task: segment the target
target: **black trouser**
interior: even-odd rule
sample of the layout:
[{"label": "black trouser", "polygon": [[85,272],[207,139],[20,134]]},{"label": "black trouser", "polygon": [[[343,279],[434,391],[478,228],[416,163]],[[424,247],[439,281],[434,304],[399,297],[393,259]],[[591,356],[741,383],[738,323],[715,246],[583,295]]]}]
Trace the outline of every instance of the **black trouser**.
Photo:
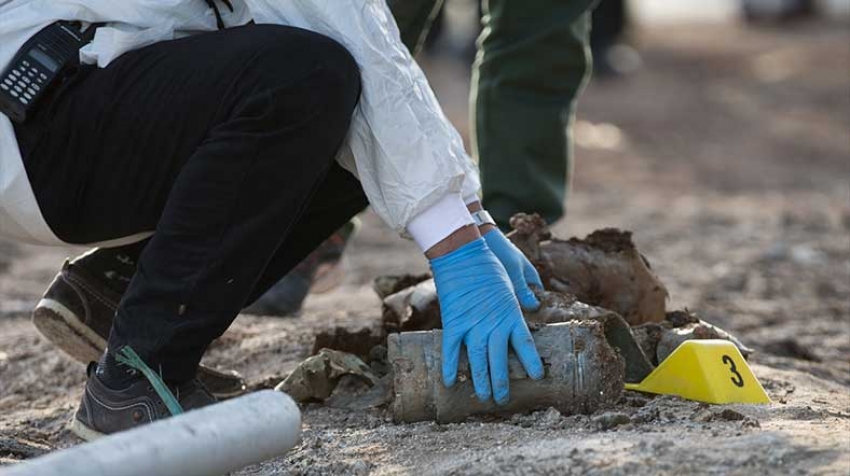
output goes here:
[{"label": "black trouser", "polygon": [[367,205],[359,181],[334,163],[359,95],[359,70],[344,47],[321,35],[290,27],[253,25],[157,44],[125,54],[104,69],[85,67],[62,88],[30,123],[16,128],[29,178],[46,221],[60,239],[73,244],[100,241],[156,229],[138,261],[137,270],[120,304],[109,341],[110,350],[130,344],[153,369],[161,369],[166,381],[191,379],[208,344],[226,330],[246,302],[264,292],[327,237]]}]

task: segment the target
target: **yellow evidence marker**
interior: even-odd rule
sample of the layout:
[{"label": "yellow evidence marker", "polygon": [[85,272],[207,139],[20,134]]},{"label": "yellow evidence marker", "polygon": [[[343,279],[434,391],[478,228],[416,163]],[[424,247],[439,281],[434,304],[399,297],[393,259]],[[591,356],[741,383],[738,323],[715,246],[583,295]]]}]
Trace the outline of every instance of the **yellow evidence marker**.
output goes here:
[{"label": "yellow evidence marker", "polygon": [[626,383],[625,388],[649,393],[680,396],[687,399],[715,404],[738,403],[770,403],[771,401],[736,346],[729,341],[717,339],[685,341],[639,384]]}]

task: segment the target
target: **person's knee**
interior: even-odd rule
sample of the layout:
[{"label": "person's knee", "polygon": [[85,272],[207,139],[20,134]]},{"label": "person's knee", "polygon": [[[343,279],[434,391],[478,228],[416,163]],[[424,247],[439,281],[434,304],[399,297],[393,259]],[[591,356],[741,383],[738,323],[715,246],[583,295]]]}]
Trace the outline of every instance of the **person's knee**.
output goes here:
[{"label": "person's knee", "polygon": [[310,49],[315,52],[315,56],[319,69],[318,74],[322,76],[323,82],[329,87],[328,98],[335,98],[338,102],[337,106],[341,108],[341,112],[350,115],[357,103],[361,92],[360,71],[356,61],[348,50],[340,43],[328,37],[314,33],[313,44]]},{"label": "person's knee", "polygon": [[353,111],[360,94],[360,72],[356,62],[348,50],[338,42],[324,35],[303,29],[270,25],[257,25],[257,35],[263,37],[264,46],[254,59],[261,63],[274,84],[278,76],[281,81],[291,81],[299,68],[302,75],[308,76],[312,85],[316,88],[322,88],[330,107],[349,114]]},{"label": "person's knee", "polygon": [[317,34],[315,34],[315,40],[318,59],[322,64],[324,69],[330,71],[339,76],[342,81],[344,81],[346,89],[358,94],[360,89],[360,71],[355,59],[352,55],[343,45],[332,38]]}]

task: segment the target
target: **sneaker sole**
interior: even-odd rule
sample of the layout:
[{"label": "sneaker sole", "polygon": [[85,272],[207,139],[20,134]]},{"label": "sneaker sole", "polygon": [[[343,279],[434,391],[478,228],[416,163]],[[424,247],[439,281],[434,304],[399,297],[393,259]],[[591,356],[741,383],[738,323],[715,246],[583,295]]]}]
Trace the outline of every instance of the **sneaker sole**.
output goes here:
[{"label": "sneaker sole", "polygon": [[72,358],[83,363],[97,361],[107,346],[106,340],[80,321],[76,314],[62,304],[52,299],[44,298],[39,301],[33,313],[32,318],[33,323],[40,333]]},{"label": "sneaker sole", "polygon": [[100,438],[106,435],[90,428],[75,417],[72,417],[72,420],[69,426],[69,430],[74,434],[80,438],[86,441],[92,441],[96,439]]}]

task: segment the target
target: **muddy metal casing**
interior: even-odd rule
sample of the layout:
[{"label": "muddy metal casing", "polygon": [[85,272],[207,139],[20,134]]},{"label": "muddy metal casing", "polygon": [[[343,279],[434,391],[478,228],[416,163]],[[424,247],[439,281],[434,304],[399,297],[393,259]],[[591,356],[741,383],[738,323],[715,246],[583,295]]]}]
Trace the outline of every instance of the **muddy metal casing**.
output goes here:
[{"label": "muddy metal casing", "polygon": [[606,340],[602,323],[596,321],[583,320],[546,325],[532,333],[545,367],[545,377],[538,381],[530,380],[515,355],[511,353],[509,360],[510,386],[510,402],[504,406],[498,406],[492,401],[480,402],[475,395],[465,351],[461,352],[457,383],[450,389],[442,384],[441,359],[442,332],[438,330],[391,334],[388,339],[388,356],[394,372],[394,393],[393,414],[396,422],[411,422],[433,420],[443,423],[461,421],[473,414],[512,414],[553,407],[565,414],[591,413],[600,408],[616,403],[624,387],[624,362]]}]

